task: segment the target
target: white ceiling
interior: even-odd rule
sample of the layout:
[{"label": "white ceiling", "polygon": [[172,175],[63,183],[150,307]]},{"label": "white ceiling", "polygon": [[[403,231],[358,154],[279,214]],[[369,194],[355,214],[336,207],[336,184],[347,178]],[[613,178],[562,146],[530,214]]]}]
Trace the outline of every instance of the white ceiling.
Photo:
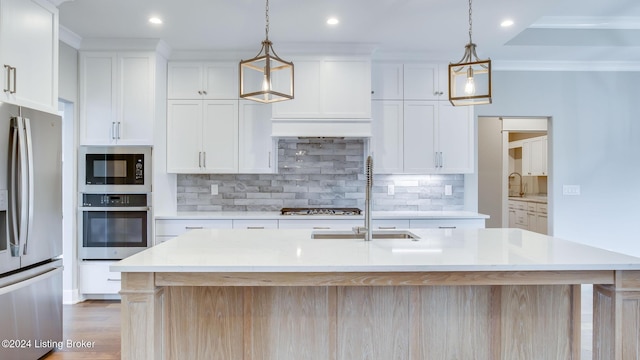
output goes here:
[{"label": "white ceiling", "polygon": [[[468,40],[468,0],[270,0],[270,37],[278,54],[287,59],[286,52],[307,51],[320,47],[337,46],[343,48],[366,47],[380,56],[392,53],[415,54],[430,60],[458,61]],[[473,38],[481,58],[489,57],[496,62],[531,60],[548,61],[640,62],[640,0],[475,0],[473,4]],[[163,39],[174,52],[196,50],[257,52],[264,37],[264,0],[70,0],[59,5],[60,24],[82,38],[146,38]],[[150,24],[146,20],[152,15],[161,17],[165,23],[159,26]],[[338,16],[341,24],[330,28],[325,22],[329,16]],[[501,28],[500,23],[509,17],[516,23],[510,29]]]}]

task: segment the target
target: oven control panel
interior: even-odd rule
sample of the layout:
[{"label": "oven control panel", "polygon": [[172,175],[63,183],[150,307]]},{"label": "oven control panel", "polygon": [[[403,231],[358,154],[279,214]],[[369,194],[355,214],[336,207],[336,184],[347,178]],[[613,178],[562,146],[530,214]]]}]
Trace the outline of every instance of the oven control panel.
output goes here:
[{"label": "oven control panel", "polygon": [[148,205],[147,198],[147,194],[82,194],[82,207],[140,207]]}]

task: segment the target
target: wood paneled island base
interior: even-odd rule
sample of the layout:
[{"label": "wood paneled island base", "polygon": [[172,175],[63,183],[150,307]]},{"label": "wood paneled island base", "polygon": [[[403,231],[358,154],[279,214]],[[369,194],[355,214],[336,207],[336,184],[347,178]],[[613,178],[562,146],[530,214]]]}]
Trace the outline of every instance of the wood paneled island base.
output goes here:
[{"label": "wood paneled island base", "polygon": [[122,359],[186,359],[345,359],[478,359],[580,359],[580,284],[594,284],[594,359],[609,360],[638,359],[640,354],[640,270],[573,270],[569,271],[372,272],[122,272]]}]

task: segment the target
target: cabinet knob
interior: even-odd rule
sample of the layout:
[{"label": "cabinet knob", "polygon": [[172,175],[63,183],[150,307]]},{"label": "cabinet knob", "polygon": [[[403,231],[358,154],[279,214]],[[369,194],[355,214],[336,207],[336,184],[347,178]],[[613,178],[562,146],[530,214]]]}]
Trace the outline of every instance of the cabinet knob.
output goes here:
[{"label": "cabinet knob", "polygon": [[203,94],[202,91],[198,91],[198,94],[201,95]]},{"label": "cabinet knob", "polygon": [[203,91],[201,92],[205,95],[207,95],[207,91]]}]

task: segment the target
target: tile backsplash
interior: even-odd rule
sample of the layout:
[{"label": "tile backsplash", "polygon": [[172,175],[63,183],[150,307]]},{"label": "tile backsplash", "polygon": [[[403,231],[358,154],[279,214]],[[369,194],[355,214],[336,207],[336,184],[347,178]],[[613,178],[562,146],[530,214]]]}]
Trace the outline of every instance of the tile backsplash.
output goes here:
[{"label": "tile backsplash", "polygon": [[[364,208],[366,178],[364,174],[365,150],[365,141],[361,139],[315,138],[279,139],[278,146],[278,174],[179,174],[177,180],[177,211],[277,211],[284,207],[353,207]],[[378,175],[374,173],[372,210],[377,211],[403,210],[408,211],[449,210],[464,210],[464,175]],[[452,185],[453,195],[444,196],[445,185]],[[211,185],[218,185],[218,195],[211,195]],[[394,187],[394,195],[388,195],[389,184]]]}]

